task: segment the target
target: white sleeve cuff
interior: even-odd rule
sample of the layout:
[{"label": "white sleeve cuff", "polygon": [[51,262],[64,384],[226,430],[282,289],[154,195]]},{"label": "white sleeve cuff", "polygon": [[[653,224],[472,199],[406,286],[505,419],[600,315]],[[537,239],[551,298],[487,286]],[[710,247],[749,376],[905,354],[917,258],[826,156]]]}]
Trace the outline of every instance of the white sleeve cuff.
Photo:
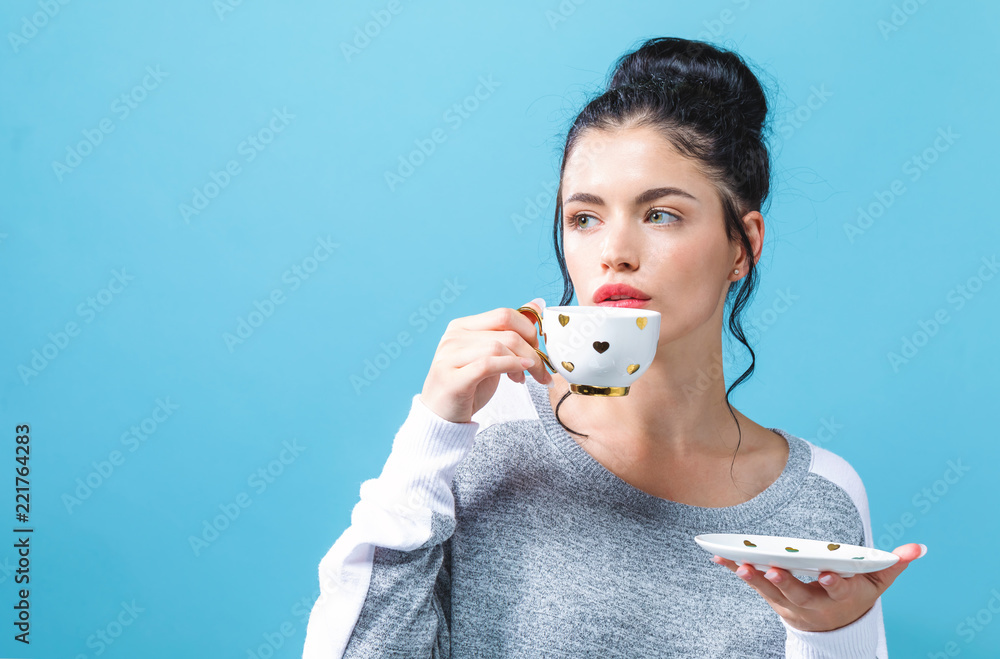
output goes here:
[{"label": "white sleeve cuff", "polygon": [[404,502],[412,509],[428,509],[454,518],[454,500],[451,487],[455,469],[468,452],[480,426],[479,422],[456,423],[443,419],[424,405],[417,393],[412,399],[410,412],[394,438],[391,452],[378,479],[382,492],[398,502]]},{"label": "white sleeve cuff", "polygon": [[848,625],[834,630],[821,632],[811,632],[799,630],[791,626],[782,617],[781,620],[786,629],[786,657],[798,659],[872,659],[876,657],[881,621],[881,598],[878,598],[872,608],[858,619]]}]

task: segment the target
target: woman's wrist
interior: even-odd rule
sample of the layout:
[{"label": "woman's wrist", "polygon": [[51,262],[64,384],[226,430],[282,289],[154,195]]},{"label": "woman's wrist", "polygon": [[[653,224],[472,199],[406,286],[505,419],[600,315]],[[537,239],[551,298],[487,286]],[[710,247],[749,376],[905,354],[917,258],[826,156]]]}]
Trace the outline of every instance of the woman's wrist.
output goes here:
[{"label": "woman's wrist", "polygon": [[850,659],[855,657],[869,659],[876,656],[879,636],[880,614],[880,597],[871,608],[853,622],[834,629],[822,631],[807,631],[796,628],[784,618],[780,618],[786,630],[786,656],[802,659]]}]

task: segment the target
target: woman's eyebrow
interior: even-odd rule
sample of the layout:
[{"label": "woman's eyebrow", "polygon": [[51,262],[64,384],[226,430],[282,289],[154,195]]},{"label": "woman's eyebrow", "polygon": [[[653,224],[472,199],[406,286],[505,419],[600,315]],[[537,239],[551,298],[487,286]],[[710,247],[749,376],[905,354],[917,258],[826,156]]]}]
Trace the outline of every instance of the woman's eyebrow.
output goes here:
[{"label": "woman's eyebrow", "polygon": [[[641,205],[660,198],[668,196],[680,196],[698,201],[695,196],[682,189],[673,187],[661,187],[648,190],[636,197],[635,202],[636,205]],[[576,201],[598,205],[605,205],[603,199],[597,195],[581,192],[574,194],[564,201],[564,204]]]}]

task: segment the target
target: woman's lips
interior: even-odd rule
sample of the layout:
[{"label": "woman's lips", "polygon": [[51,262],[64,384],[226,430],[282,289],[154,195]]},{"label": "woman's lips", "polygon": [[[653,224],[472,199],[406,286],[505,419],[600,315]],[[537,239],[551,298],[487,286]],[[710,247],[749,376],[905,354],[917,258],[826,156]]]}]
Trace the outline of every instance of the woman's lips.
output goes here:
[{"label": "woman's lips", "polygon": [[647,305],[650,300],[647,299],[643,300],[632,298],[625,298],[627,299],[611,300],[607,300],[597,303],[597,306],[603,306],[629,308],[641,308]]}]

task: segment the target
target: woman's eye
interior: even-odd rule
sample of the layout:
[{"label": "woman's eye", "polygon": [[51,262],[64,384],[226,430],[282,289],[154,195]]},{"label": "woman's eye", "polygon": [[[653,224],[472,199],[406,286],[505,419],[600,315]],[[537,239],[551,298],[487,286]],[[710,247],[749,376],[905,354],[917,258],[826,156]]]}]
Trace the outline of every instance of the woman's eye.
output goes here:
[{"label": "woman's eye", "polygon": [[[680,220],[677,216],[671,213],[664,211],[653,211],[649,216],[652,224],[657,225],[664,225],[671,224]],[[569,220],[571,227],[578,229],[584,229],[591,228],[584,223],[590,220],[596,219],[590,215],[582,214],[578,214]],[[655,219],[659,216],[661,219],[658,221]],[[590,226],[594,225],[592,221]]]},{"label": "woman's eye", "polygon": [[677,220],[676,216],[670,213],[663,211],[653,211],[650,216],[651,219],[657,216],[661,216],[665,218],[674,218],[670,221],[654,222],[651,223],[656,224],[669,224]]}]

